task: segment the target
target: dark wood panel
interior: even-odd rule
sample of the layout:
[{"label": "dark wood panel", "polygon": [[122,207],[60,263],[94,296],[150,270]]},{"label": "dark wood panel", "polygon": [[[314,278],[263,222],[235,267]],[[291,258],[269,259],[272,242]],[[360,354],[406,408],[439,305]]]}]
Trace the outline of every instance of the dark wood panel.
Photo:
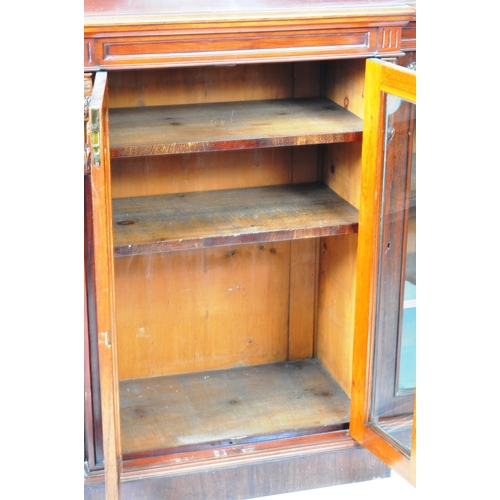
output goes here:
[{"label": "dark wood panel", "polygon": [[[341,29],[325,29],[267,32],[264,37],[262,32],[232,32],[202,35],[196,34],[189,35],[172,33],[153,36],[146,36],[141,39],[133,36],[115,38],[97,39],[95,47],[96,61],[102,68],[111,69],[116,67],[125,68],[140,68],[146,66],[173,66],[198,65],[210,63],[240,63],[270,61],[288,61],[307,58],[312,60],[329,59],[349,56],[354,57],[369,56],[377,53],[377,28]],[[392,28],[400,33],[401,27]],[[399,49],[399,46],[393,46],[391,50]]]},{"label": "dark wood panel", "polygon": [[299,184],[154,196],[117,199],[113,201],[115,256],[207,247],[235,244],[298,239],[352,233],[357,232],[358,211],[322,183]]},{"label": "dark wood panel", "polygon": [[142,156],[236,149],[359,141],[362,137],[363,123],[361,119],[327,98],[305,98],[301,99],[279,99],[273,100],[169,106],[154,106],[142,108],[123,108],[110,110],[110,145],[112,157]]},{"label": "dark wood panel", "polygon": [[416,51],[416,22],[413,22],[402,28],[402,39],[401,46],[403,50],[408,51]]},{"label": "dark wood panel", "polygon": [[[157,500],[166,498],[192,500],[237,500],[363,481],[389,476],[391,470],[368,451],[358,445],[348,436],[347,431],[338,431],[327,435],[311,436],[301,439],[285,440],[254,446],[255,451],[251,451],[248,446],[234,457],[234,462],[229,457],[232,451],[226,447],[228,457],[223,450],[213,450],[211,455],[215,456],[217,452],[226,459],[206,460],[203,465],[189,462],[187,458],[173,456],[173,461],[180,462],[176,471],[144,469],[134,473],[125,461],[124,468],[123,482],[121,486],[122,498],[128,500]],[[92,487],[85,489],[85,500],[104,500],[104,488],[98,486]],[[269,448],[268,452],[259,451],[264,447]]]},{"label": "dark wood panel", "polygon": [[343,452],[319,453],[317,455],[280,460],[200,473],[124,483],[122,487],[124,498],[131,500],[147,498],[151,500],[163,498],[176,498],[186,500],[214,500],[243,499],[271,495],[372,479],[389,475],[389,469],[366,450],[358,448]]}]

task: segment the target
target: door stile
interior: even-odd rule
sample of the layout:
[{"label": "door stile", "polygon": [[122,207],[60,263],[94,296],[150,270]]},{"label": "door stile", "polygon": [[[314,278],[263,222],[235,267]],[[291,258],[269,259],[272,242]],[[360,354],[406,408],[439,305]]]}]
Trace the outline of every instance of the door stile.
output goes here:
[{"label": "door stile", "polygon": [[119,399],[116,345],[113,244],[110,165],[108,125],[107,78],[106,72],[96,72],[91,101],[89,106],[91,127],[91,147],[92,159],[90,167],[94,249],[93,260],[95,283],[97,337],[99,358],[99,373],[101,398],[106,500],[119,500],[119,469],[121,462],[119,415]]},{"label": "door stile", "polygon": [[366,68],[365,93],[365,107],[362,158],[363,165],[359,217],[356,296],[356,306],[351,403],[350,435],[415,486],[416,479],[416,407],[413,401],[413,423],[410,453],[377,426],[371,423],[374,395],[374,363],[377,347],[375,334],[378,304],[379,263],[382,241],[381,221],[383,206],[385,127],[386,108],[384,94],[392,94],[412,103],[416,103],[416,72],[379,60],[368,60]]}]

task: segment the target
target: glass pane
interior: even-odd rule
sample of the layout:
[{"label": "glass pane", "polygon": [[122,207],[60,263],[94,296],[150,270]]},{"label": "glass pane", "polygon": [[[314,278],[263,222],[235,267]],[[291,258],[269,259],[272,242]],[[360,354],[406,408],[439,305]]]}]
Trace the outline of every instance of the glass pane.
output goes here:
[{"label": "glass pane", "polygon": [[416,169],[416,130],[415,126],[416,106],[412,103],[388,94],[386,98],[386,104],[382,206],[380,221],[380,246],[375,334],[375,355],[374,362],[371,425],[388,437],[408,455],[410,454],[413,422],[414,394],[416,383]]},{"label": "glass pane", "polygon": [[399,391],[402,391],[415,388],[416,370],[416,283],[406,279],[404,291],[404,302],[400,350],[399,355]]},{"label": "glass pane", "polygon": [[398,362],[399,360],[399,391],[415,389],[416,383],[416,128],[413,122],[411,133],[412,142],[411,147],[411,155],[409,179],[409,197],[407,211],[406,249],[406,256],[403,311],[401,338]]}]

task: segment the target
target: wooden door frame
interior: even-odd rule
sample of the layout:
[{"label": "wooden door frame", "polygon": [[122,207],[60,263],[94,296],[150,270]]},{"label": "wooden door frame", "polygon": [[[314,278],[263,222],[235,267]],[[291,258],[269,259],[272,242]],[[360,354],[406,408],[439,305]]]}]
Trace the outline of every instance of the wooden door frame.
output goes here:
[{"label": "wooden door frame", "polygon": [[113,235],[112,228],[111,185],[108,122],[107,72],[97,72],[95,75],[91,101],[89,106],[91,127],[91,138],[92,160],[90,170],[91,185],[93,241],[93,261],[87,264],[93,266],[94,285],[96,307],[95,314],[97,333],[102,420],[103,448],[105,468],[106,500],[119,500],[121,453],[120,445],[119,394],[117,368],[114,285]]},{"label": "wooden door frame", "polygon": [[389,93],[416,104],[416,72],[390,63],[374,59],[368,59],[366,67],[364,129],[363,136],[361,194],[359,217],[356,299],[356,308],[351,405],[350,435],[415,486],[416,480],[416,405],[414,405],[414,414],[412,436],[412,448],[410,456],[370,423],[372,396],[376,293],[378,278],[378,265],[379,247],[381,240],[379,217],[381,210],[384,140],[385,103],[384,94]]}]

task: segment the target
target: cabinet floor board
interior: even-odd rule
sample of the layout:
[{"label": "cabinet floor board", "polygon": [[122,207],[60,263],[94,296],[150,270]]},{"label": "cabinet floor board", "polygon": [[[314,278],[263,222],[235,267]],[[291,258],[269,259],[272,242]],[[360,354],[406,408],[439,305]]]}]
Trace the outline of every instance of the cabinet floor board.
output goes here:
[{"label": "cabinet floor board", "polygon": [[120,386],[122,448],[124,455],[202,443],[217,445],[222,442],[235,441],[249,437],[315,429],[328,428],[349,422],[350,400],[317,359],[303,360],[212,371],[121,381]]},{"label": "cabinet floor board", "polygon": [[188,193],[114,199],[113,206],[115,256],[121,256],[175,250],[184,250],[234,244],[290,240],[353,233],[357,232],[358,220],[358,211],[324,184],[312,183]]}]

